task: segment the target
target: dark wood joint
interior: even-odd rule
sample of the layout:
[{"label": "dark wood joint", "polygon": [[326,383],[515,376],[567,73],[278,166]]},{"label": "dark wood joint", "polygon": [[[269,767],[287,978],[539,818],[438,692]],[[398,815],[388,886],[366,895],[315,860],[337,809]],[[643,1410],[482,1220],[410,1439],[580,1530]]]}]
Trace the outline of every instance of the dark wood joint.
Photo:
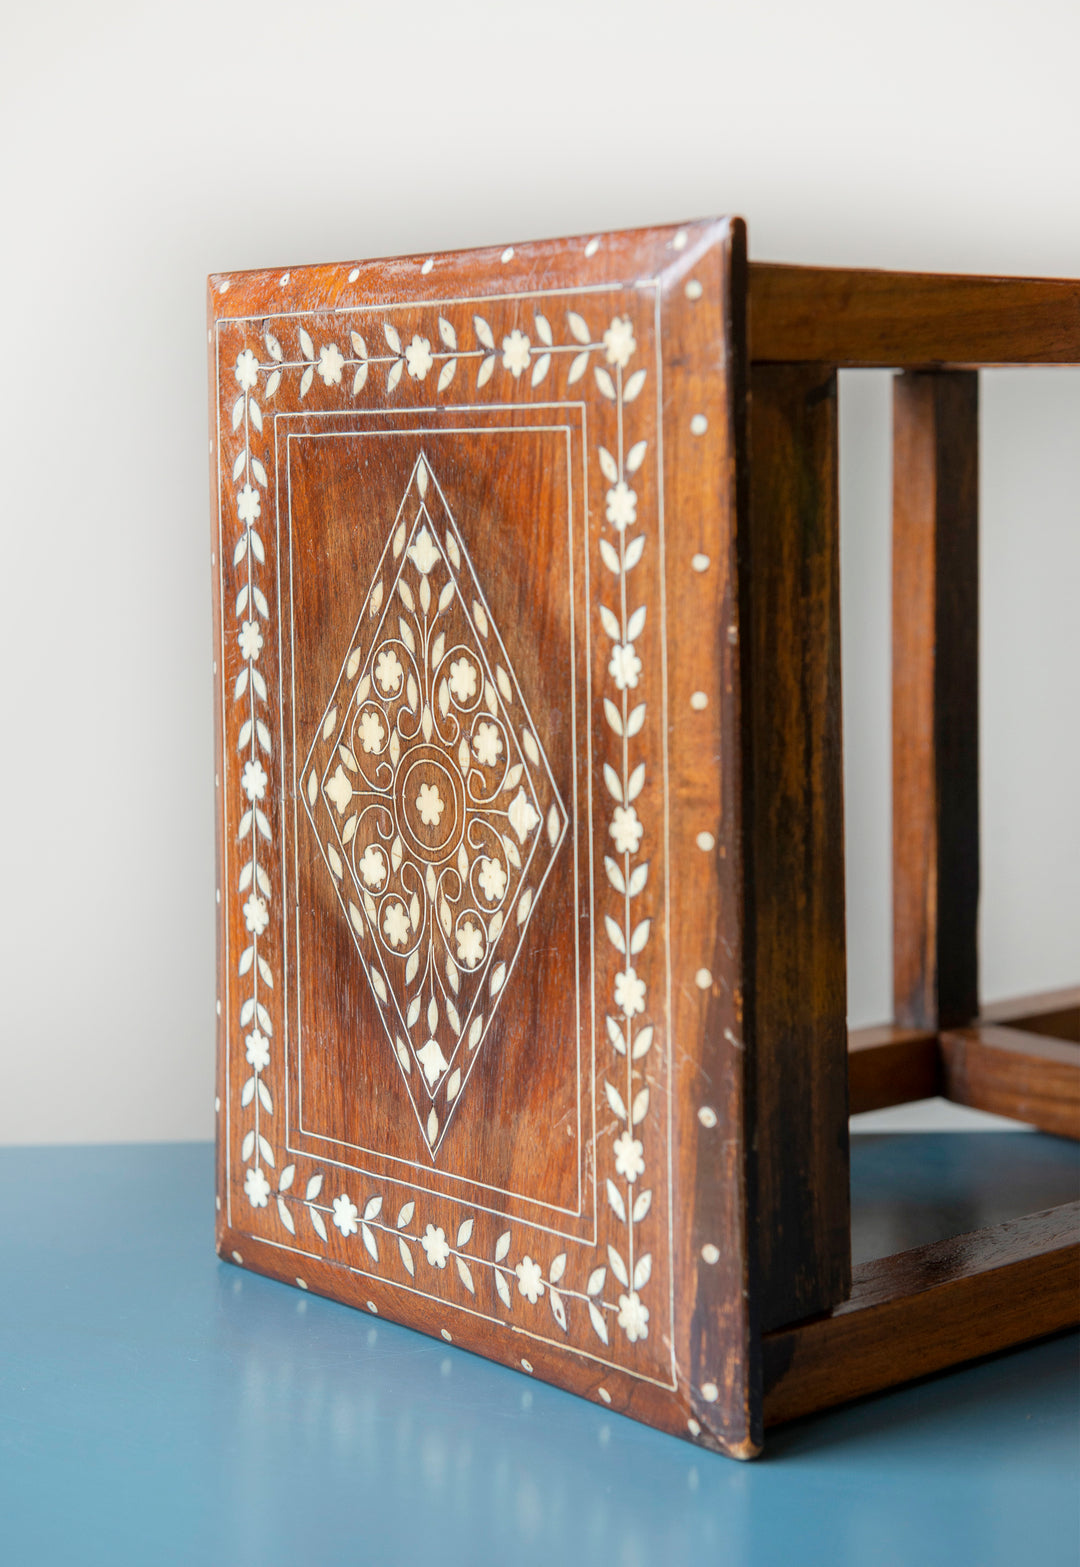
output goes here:
[{"label": "dark wood joint", "polygon": [[861,1265],[855,1272],[850,1299],[826,1315],[772,1332],[764,1340],[765,1423],[770,1426],[1076,1325],[1080,1317],[1080,1203],[1072,1203]]},{"label": "dark wood joint", "polygon": [[941,1033],[940,1041],[945,1093],[951,1100],[988,1112],[1011,1117],[1059,1136],[1080,1139],[1080,1044],[1014,1028],[985,1023]]}]

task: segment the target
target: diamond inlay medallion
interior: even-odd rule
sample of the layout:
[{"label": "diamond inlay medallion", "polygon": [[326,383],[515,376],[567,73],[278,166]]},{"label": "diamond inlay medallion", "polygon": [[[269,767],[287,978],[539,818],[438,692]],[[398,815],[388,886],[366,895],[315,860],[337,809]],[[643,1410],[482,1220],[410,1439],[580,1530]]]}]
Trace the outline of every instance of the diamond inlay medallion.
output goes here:
[{"label": "diamond inlay medallion", "polygon": [[417,460],[355,629],[352,643],[304,765],[305,804],[364,966],[385,1031],[433,1159],[442,1142],[507,985],[568,820],[537,732],[450,510],[425,456]]}]

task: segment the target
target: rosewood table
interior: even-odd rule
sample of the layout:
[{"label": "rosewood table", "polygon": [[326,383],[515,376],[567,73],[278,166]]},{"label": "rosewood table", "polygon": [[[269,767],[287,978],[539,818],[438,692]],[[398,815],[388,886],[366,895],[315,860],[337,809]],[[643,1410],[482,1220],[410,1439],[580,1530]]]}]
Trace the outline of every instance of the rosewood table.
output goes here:
[{"label": "rosewood table", "polygon": [[[978,365],[1080,363],[1080,283],[947,278],[748,264],[743,222],[720,221],[382,261],[213,275],[208,300],[218,895],[218,1249],[225,1259],[476,1351],[713,1450],[753,1457],[769,1424],[1061,1328],[1077,1319],[1078,1208],[1073,1203],[853,1269],[849,1206],[848,1111],[938,1092],[1072,1137],[1080,1133],[1080,996],[1074,992],[981,1010],[975,981],[978,890]],[[895,1022],[848,1041],[846,1011],[837,474],[837,371],[842,366],[895,366],[893,735]]]}]

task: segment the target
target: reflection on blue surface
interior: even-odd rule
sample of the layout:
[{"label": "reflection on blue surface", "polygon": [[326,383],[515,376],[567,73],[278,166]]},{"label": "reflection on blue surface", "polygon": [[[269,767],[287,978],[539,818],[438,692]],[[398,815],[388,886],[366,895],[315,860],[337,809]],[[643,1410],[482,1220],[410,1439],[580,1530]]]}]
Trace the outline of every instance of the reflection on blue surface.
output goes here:
[{"label": "reflection on blue surface", "polygon": [[1011,1131],[1002,1132],[859,1135],[851,1140],[852,1250],[854,1263],[883,1257],[1080,1199],[1080,1144],[1054,1136]]},{"label": "reflection on blue surface", "polygon": [[1070,1564],[1078,1560],[1076,1337],[1066,1336],[770,1434],[765,1458],[749,1466],[713,1457],[597,1407],[409,1331],[219,1263],[212,1250],[212,1160],[206,1145],[0,1151],[5,1203],[0,1341],[0,1559],[6,1567],[99,1564],[290,1567],[401,1562],[602,1562],[626,1567],[699,1561],[793,1567],[912,1564]]}]

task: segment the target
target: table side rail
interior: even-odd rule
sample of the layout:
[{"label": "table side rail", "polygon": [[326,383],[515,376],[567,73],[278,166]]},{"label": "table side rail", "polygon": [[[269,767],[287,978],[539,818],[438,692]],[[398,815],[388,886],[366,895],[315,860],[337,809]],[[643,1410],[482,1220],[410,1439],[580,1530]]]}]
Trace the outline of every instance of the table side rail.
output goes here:
[{"label": "table side rail", "polygon": [[1080,365],[1080,280],[949,275],[752,263],[749,267],[749,355],[752,363],[821,363],[850,368],[970,367],[1039,364]]},{"label": "table side rail", "polygon": [[1080,1203],[1074,1202],[856,1267],[851,1298],[825,1315],[773,1331],[763,1337],[765,1425],[774,1425],[1080,1324]]}]

